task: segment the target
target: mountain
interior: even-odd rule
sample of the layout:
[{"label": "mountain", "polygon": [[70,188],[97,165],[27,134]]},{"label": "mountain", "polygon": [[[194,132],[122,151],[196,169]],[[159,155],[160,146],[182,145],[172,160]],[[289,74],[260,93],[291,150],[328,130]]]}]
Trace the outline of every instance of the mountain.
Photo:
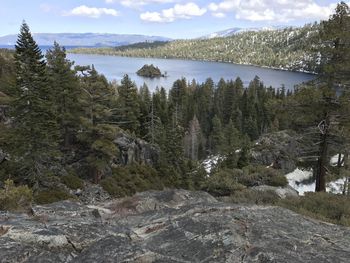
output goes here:
[{"label": "mountain", "polygon": [[[137,35],[119,34],[95,33],[36,33],[38,34],[33,34],[35,39],[40,46],[48,46],[52,45],[54,41],[58,42],[61,46],[89,46],[93,47],[108,46],[118,46],[132,44],[142,42],[167,41],[172,40],[166,37],[156,36]],[[17,39],[17,35],[8,35],[0,37],[0,45],[14,45]]]},{"label": "mountain", "polygon": [[208,39],[220,37],[227,37],[235,35],[240,33],[247,32],[269,31],[278,30],[278,29],[282,29],[282,27],[277,27],[273,26],[271,27],[252,28],[243,28],[235,27],[220,31],[215,32],[204,36],[200,37],[200,39]]},{"label": "mountain", "polygon": [[227,30],[221,33],[222,35],[237,32],[242,32],[231,36],[200,39],[176,40],[159,45],[141,44],[124,46],[116,48],[82,48],[69,51],[75,53],[98,54],[104,54],[122,56],[145,57],[190,59],[194,60],[213,61],[260,66],[293,71],[310,72],[318,72],[320,58],[315,49],[319,44],[319,24],[308,24],[302,27],[290,27],[272,30],[261,30],[255,31],[251,29],[243,32],[242,29],[237,29]]}]

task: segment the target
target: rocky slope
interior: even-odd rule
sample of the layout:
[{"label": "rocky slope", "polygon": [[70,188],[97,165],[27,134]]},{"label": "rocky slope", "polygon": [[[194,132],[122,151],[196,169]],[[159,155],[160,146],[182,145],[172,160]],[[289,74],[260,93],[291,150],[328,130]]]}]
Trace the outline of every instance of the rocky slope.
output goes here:
[{"label": "rocky slope", "polygon": [[216,201],[211,195],[201,192],[190,192],[182,190],[169,190],[160,192],[144,192],[127,199],[121,199],[108,202],[85,205],[76,202],[66,201],[44,206],[37,206],[33,208],[35,216],[0,212],[0,262],[6,262],[143,262],[294,262],[348,262],[350,255],[350,229],[320,222],[303,217],[285,209],[274,207],[250,206],[238,206]]},{"label": "rocky slope", "polygon": [[259,164],[263,165],[270,166],[276,169],[282,169],[286,173],[291,172],[297,168],[297,159],[301,154],[303,147],[302,143],[299,142],[299,136],[294,132],[286,130],[278,132],[270,133],[261,136],[257,141],[250,151],[250,156],[252,164]]}]

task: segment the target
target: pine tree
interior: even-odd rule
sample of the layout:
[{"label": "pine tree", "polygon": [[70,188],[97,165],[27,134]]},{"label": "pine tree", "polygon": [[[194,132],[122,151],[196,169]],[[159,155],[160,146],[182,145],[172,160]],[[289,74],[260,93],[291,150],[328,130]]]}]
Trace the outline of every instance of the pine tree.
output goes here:
[{"label": "pine tree", "polygon": [[137,89],[134,84],[130,79],[127,74],[122,78],[121,84],[118,88],[118,105],[119,109],[118,114],[118,122],[120,127],[132,133],[139,134],[140,122],[139,124],[140,112],[140,108],[137,93]]},{"label": "pine tree", "polygon": [[191,159],[192,160],[198,160],[198,152],[201,139],[201,132],[200,125],[196,116],[195,114],[190,122],[188,132],[186,133],[185,140],[185,150],[187,157]]},{"label": "pine tree", "polygon": [[241,144],[241,135],[238,129],[235,127],[233,122],[232,120],[232,118],[226,126],[225,125],[224,133],[226,141],[225,146],[225,152],[228,153],[234,152],[234,151],[238,149]]},{"label": "pine tree", "polygon": [[335,12],[328,21],[322,23],[322,29],[320,33],[320,37],[324,45],[321,49],[322,67],[323,65],[321,77],[325,83],[322,88],[323,117],[318,126],[320,131],[319,155],[316,170],[316,191],[326,191],[325,177],[327,172],[327,166],[329,163],[329,150],[331,141],[331,137],[340,136],[343,145],[346,144],[346,139],[343,135],[338,133],[339,130],[343,130],[349,124],[349,118],[347,114],[339,116],[340,110],[344,107],[344,103],[349,104],[348,100],[339,100],[337,94],[339,87],[343,97],[347,97],[350,89],[350,29],[350,11],[348,5],[342,2],[336,6]]},{"label": "pine tree", "polygon": [[82,113],[82,106],[80,100],[82,91],[79,85],[78,79],[75,75],[75,71],[71,69],[73,64],[66,57],[65,49],[60,47],[58,43],[55,42],[53,48],[47,51],[46,57],[47,61],[47,70],[49,83],[54,104],[55,114],[59,123],[60,137],[60,142],[62,147],[67,151],[74,138],[74,136],[79,128],[80,124],[80,116]]},{"label": "pine tree", "polygon": [[104,174],[103,173],[110,165],[113,159],[118,154],[118,150],[113,141],[115,137],[117,129],[116,125],[110,123],[110,119],[112,114],[111,107],[111,101],[115,95],[113,90],[103,75],[99,75],[93,66],[92,69],[86,68],[79,68],[87,71],[83,73],[83,76],[81,81],[82,88],[85,93],[84,99],[85,111],[85,115],[81,118],[82,126],[82,130],[79,131],[78,138],[81,144],[82,152],[88,164],[89,173],[90,177],[95,183],[99,182]]},{"label": "pine tree", "polygon": [[222,126],[221,120],[215,115],[212,120],[212,124],[211,143],[211,147],[212,153],[216,154],[219,153],[223,153],[223,150],[225,142],[225,138]]},{"label": "pine tree", "polygon": [[20,175],[27,179],[33,183],[37,183],[39,178],[45,174],[51,166],[55,166],[53,157],[57,154],[57,142],[58,136],[57,121],[55,115],[50,87],[48,83],[46,72],[46,64],[40,49],[34,40],[27,24],[23,21],[15,48],[16,84],[12,93],[13,97],[13,101],[11,105],[11,115],[13,118],[13,127],[6,149],[11,156],[11,160],[17,163],[20,171]]}]

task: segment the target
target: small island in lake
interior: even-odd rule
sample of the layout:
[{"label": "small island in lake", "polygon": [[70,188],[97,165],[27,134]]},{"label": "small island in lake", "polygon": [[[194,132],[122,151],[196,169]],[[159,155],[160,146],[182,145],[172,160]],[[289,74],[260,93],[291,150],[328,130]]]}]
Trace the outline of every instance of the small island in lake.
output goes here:
[{"label": "small island in lake", "polygon": [[161,73],[160,69],[152,64],[150,65],[145,64],[141,69],[140,68],[137,72],[136,71],[137,75],[144,77],[153,78],[157,77],[157,78],[161,77],[165,77],[165,75]]}]

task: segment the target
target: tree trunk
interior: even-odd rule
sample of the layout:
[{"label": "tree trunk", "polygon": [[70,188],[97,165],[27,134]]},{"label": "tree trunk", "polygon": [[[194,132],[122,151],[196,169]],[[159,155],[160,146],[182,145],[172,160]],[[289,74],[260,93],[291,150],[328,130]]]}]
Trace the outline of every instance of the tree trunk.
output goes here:
[{"label": "tree trunk", "polygon": [[70,145],[70,136],[69,131],[67,126],[65,126],[64,129],[64,149],[68,149]]},{"label": "tree trunk", "polygon": [[319,150],[319,154],[316,172],[316,184],[315,191],[317,192],[321,192],[321,191],[325,192],[326,190],[325,175],[326,175],[327,155],[328,142],[327,141],[327,129],[326,129],[324,134],[321,134],[321,142]]},{"label": "tree trunk", "polygon": [[342,159],[342,155],[340,152],[338,155],[337,168],[341,168],[343,162]]},{"label": "tree trunk", "polygon": [[97,184],[101,181],[102,177],[102,173],[99,169],[95,167],[91,167],[90,170],[90,175],[93,181],[93,183]]}]

